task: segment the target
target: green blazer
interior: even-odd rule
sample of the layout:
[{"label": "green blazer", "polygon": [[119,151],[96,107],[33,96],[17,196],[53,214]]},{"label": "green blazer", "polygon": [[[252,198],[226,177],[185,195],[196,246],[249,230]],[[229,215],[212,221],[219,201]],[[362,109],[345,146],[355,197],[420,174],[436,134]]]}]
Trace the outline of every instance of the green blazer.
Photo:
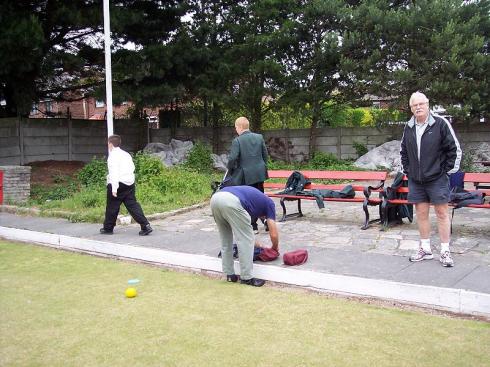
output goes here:
[{"label": "green blazer", "polygon": [[256,183],[263,182],[268,178],[267,171],[268,152],[262,135],[248,131],[244,131],[241,135],[235,138],[232,142],[231,149],[227,166],[228,170],[228,175],[232,177],[231,185],[251,185]]}]

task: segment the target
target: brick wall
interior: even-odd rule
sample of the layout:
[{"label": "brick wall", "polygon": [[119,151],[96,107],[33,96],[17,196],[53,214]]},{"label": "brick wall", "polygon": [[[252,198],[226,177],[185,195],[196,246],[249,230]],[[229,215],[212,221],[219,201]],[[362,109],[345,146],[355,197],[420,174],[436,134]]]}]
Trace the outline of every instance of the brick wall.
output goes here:
[{"label": "brick wall", "polygon": [[30,186],[31,166],[0,166],[0,169],[3,173],[3,204],[16,203],[25,203],[28,199],[30,195]]}]

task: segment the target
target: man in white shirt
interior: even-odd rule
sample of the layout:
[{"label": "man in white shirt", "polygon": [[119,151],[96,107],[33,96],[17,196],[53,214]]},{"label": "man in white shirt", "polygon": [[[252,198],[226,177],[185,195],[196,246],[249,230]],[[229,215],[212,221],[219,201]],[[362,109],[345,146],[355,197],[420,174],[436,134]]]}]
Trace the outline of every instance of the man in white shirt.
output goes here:
[{"label": "man in white shirt", "polygon": [[135,195],[135,177],[134,173],[135,167],[131,155],[120,148],[122,138],[118,135],[111,135],[108,139],[108,143],[109,155],[107,161],[108,166],[107,185],[107,200],[104,224],[100,231],[101,234],[113,234],[113,229],[115,226],[121,204],[123,203],[135,221],[140,224],[141,228],[139,235],[147,235],[153,231],[140,205],[137,201]]}]

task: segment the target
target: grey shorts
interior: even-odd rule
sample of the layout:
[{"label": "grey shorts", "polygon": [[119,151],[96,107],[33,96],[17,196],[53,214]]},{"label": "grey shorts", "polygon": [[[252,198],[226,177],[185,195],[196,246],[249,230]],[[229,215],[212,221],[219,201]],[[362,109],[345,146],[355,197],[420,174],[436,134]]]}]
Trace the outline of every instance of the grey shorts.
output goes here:
[{"label": "grey shorts", "polygon": [[449,179],[447,175],[442,175],[441,177],[433,181],[425,183],[419,183],[412,181],[409,177],[408,183],[409,187],[408,200],[411,203],[420,203],[443,204],[449,202],[449,196],[450,192],[449,185]]}]

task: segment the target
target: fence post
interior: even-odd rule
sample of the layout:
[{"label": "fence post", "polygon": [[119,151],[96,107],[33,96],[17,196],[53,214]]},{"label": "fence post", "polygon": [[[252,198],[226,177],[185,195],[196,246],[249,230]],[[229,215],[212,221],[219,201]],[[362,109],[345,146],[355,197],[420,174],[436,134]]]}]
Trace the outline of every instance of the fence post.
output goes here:
[{"label": "fence post", "polygon": [[338,159],[342,159],[342,138],[342,129],[343,128],[339,127],[337,129],[337,157]]},{"label": "fence post", "polygon": [[72,153],[73,141],[72,143],[73,136],[72,121],[71,116],[72,115],[68,114],[68,161],[72,161]]},{"label": "fence post", "polygon": [[24,165],[25,163],[24,143],[24,135],[23,126],[23,121],[22,117],[18,116],[18,128],[19,140],[20,160],[20,165]]},{"label": "fence post", "polygon": [[3,205],[3,173],[4,175],[3,171],[0,170],[0,205]]}]

